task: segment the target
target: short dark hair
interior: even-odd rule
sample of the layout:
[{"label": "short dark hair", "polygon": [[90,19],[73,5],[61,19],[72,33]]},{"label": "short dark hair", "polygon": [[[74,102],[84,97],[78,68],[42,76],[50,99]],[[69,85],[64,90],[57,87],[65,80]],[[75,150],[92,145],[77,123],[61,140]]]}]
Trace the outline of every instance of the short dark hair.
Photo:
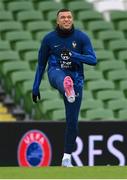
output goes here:
[{"label": "short dark hair", "polygon": [[57,13],[57,18],[59,14],[61,12],[70,12],[72,11],[66,8],[62,8],[64,9],[60,9]]}]

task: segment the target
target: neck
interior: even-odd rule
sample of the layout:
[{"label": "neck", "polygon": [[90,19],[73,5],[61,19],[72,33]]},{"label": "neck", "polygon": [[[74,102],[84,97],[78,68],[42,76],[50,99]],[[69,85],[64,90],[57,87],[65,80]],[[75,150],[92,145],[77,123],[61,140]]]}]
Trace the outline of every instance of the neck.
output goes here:
[{"label": "neck", "polygon": [[67,37],[71,35],[71,33],[72,35],[74,31],[74,27],[73,24],[71,29],[63,29],[58,26],[56,28],[57,33],[61,36],[63,37]]}]

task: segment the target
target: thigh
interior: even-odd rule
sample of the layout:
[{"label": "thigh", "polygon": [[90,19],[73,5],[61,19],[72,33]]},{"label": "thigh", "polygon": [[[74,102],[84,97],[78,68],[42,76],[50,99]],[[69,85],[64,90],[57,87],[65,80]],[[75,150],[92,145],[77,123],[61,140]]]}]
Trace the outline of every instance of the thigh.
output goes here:
[{"label": "thigh", "polygon": [[63,96],[65,92],[64,89],[63,83],[64,79],[66,76],[65,72],[58,68],[52,68],[48,73],[49,83],[50,81],[51,86],[52,86],[60,91],[61,94],[62,92]]}]

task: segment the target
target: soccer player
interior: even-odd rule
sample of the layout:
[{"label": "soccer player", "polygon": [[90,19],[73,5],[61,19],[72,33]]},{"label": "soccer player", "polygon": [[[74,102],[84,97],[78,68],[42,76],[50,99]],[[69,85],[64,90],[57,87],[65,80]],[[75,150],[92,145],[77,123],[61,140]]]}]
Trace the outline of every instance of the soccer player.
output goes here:
[{"label": "soccer player", "polygon": [[42,41],[39,52],[38,57],[38,65],[33,86],[32,95],[33,100],[36,104],[38,99],[40,99],[40,95],[39,88],[42,77],[47,63],[48,63],[48,76],[50,84],[60,92],[63,96],[64,104],[65,104],[66,120],[65,140],[64,145],[64,152],[61,165],[65,167],[72,167],[71,158],[71,153],[73,152],[78,130],[78,118],[82,97],[82,91],[84,83],[83,66],[84,63],[90,65],[96,65],[97,61],[96,56],[89,38],[86,33],[82,32],[74,27],[73,20],[73,16],[71,11],[67,9],[60,9],[57,14],[57,25],[55,29],[47,34]]}]

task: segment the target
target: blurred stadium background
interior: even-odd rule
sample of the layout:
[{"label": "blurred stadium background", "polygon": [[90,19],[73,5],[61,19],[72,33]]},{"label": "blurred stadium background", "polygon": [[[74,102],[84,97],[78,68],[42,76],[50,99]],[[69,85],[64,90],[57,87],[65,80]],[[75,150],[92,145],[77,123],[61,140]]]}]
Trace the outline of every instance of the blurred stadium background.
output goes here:
[{"label": "blurred stadium background", "polygon": [[1,100],[0,109],[0,120],[4,121],[8,120],[12,121],[29,119],[40,120],[61,120],[65,119],[63,104],[62,100],[56,90],[52,89],[48,82],[46,72],[40,89],[41,89],[42,98],[41,102],[36,105],[33,104],[31,100],[31,90],[33,82],[37,60],[37,55],[40,42],[45,34],[50,31],[55,27],[56,12],[61,8],[69,8],[73,11],[75,19],[75,26],[80,29],[88,33],[91,38],[94,47],[97,55],[98,63],[97,67],[90,67],[85,65],[86,86],[84,88],[84,93],[85,101],[83,101],[79,119],[84,121],[87,120],[126,120],[127,118],[127,38],[127,0],[82,0],[78,1],[74,0],[8,0],[1,0],[0,3],[0,77],[0,96]]},{"label": "blurred stadium background", "polygon": [[81,108],[79,119],[82,122],[109,121],[119,122],[127,119],[127,0],[49,0],[0,0],[0,122],[30,122],[32,121],[41,122],[45,121],[50,123],[56,121],[61,122],[65,119],[63,102],[58,92],[49,85],[47,74],[45,73],[40,89],[42,98],[38,104],[33,104],[31,100],[31,92],[37,61],[38,49],[41,41],[47,32],[51,31],[55,26],[56,13],[61,8],[69,8],[73,12],[75,20],[75,26],[88,34],[90,37],[97,55],[98,63],[96,67],[91,67],[84,64],[84,70],[86,81],[84,89],[84,97]]}]

